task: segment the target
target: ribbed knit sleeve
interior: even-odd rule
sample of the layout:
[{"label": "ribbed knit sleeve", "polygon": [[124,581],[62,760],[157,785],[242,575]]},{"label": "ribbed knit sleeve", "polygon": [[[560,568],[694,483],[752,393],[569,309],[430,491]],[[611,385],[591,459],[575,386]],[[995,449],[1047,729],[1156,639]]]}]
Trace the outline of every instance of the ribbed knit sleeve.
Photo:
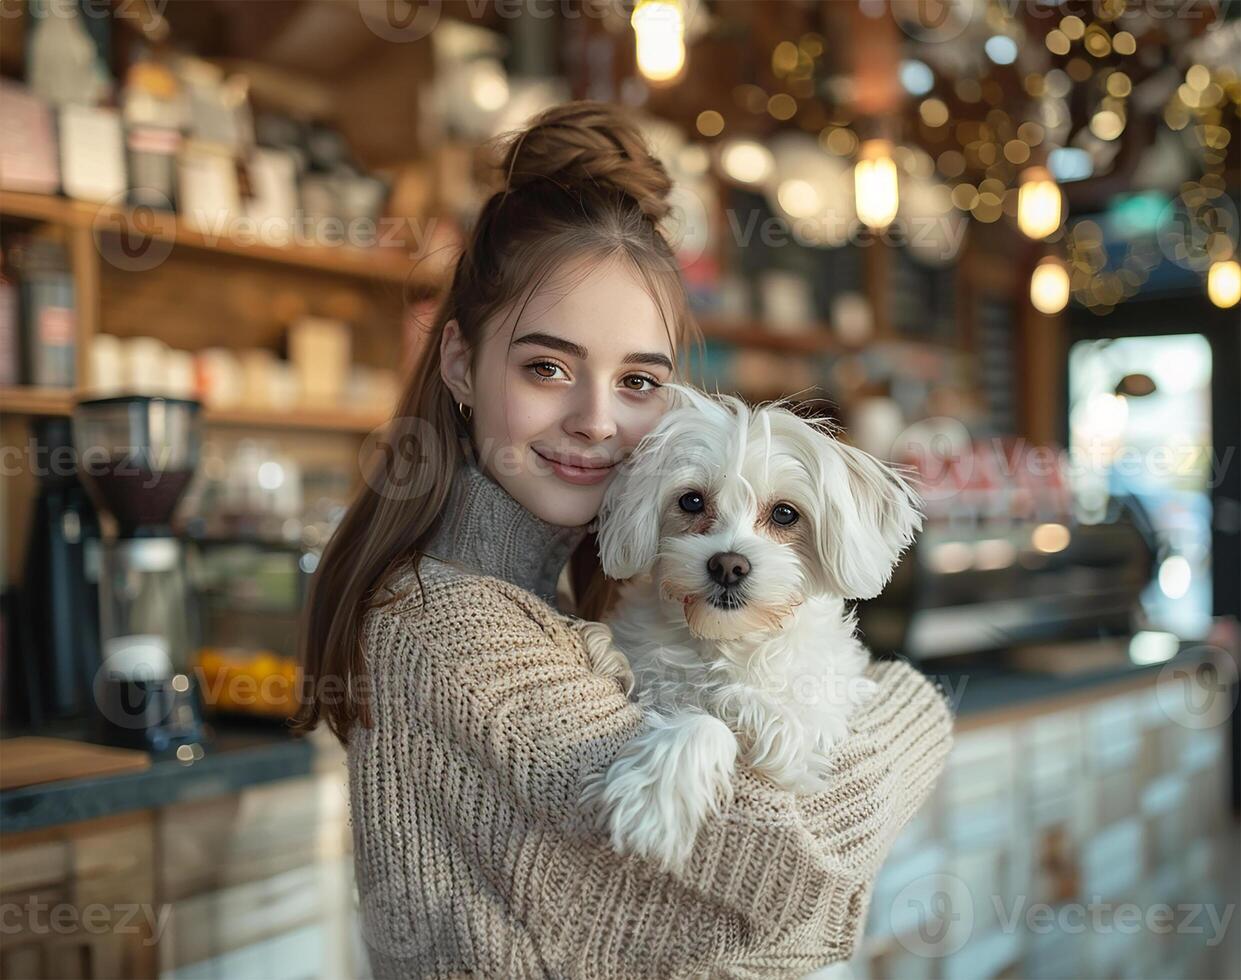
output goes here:
[{"label": "ribbed knit sleeve", "polygon": [[[594,674],[570,623],[523,589],[489,577],[439,573],[424,582],[423,595],[372,614],[366,647],[377,700],[376,727],[350,741],[350,761],[360,892],[384,890],[367,936],[378,975],[447,976],[467,964],[484,976],[633,977],[796,977],[851,954],[860,936],[874,876],[896,834],[929,792],[951,742],[951,713],[932,684],[903,662],[872,665],[868,672],[881,689],[838,752],[832,789],[798,798],[739,766],[732,803],[703,829],[686,868],[665,874],[641,859],[619,857],[588,824],[576,805],[584,774],[605,769],[644,722],[615,680]],[[413,908],[442,907],[437,917],[403,909],[399,895]]]}]

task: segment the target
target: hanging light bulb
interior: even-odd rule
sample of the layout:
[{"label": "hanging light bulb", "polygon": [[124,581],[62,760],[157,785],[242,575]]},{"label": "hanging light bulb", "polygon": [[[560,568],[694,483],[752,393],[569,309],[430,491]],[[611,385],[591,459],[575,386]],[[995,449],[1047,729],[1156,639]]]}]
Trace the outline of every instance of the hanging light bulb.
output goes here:
[{"label": "hanging light bulb", "polygon": [[653,82],[669,81],[677,76],[684,66],[686,55],[684,41],[685,23],[680,0],[639,0],[630,19],[635,33],[637,67],[643,76]]},{"label": "hanging light bulb", "polygon": [[1060,227],[1062,206],[1061,191],[1047,168],[1037,166],[1028,168],[1022,173],[1018,199],[1018,224],[1022,232],[1029,237],[1036,240],[1045,239]]},{"label": "hanging light bulb", "polygon": [[1235,260],[1229,260],[1213,262],[1209,269],[1207,283],[1208,296],[1213,304],[1224,309],[1234,307],[1241,299],[1241,265]]},{"label": "hanging light bulb", "polygon": [[855,203],[859,219],[870,228],[880,230],[888,226],[897,214],[899,202],[897,170],[892,155],[892,143],[883,139],[871,139],[862,144],[855,170]]},{"label": "hanging light bulb", "polygon": [[1033,306],[1040,312],[1046,315],[1054,315],[1063,310],[1067,304],[1070,292],[1070,281],[1068,273],[1061,261],[1052,255],[1040,261],[1033,271],[1030,282],[1030,299]]}]

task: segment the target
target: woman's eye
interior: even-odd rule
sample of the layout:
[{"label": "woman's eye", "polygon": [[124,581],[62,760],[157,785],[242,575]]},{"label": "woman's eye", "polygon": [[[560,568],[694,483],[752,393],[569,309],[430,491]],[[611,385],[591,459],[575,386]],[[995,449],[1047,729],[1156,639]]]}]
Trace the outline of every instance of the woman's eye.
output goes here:
[{"label": "woman's eye", "polygon": [[648,391],[660,387],[659,383],[653,378],[643,375],[628,375],[624,380],[625,385],[632,391]]},{"label": "woman's eye", "polygon": [[700,493],[691,491],[684,494],[679,499],[678,504],[682,510],[688,513],[699,513],[705,508],[705,501],[703,497]]},{"label": "woman's eye", "polygon": [[[537,379],[542,381],[553,380],[557,371],[563,371],[560,366],[552,362],[537,362],[528,366],[528,370],[532,371]],[[545,368],[549,373],[542,373]]]},{"label": "woman's eye", "polygon": [[773,509],[771,515],[772,520],[777,524],[783,526],[787,526],[796,522],[799,516],[797,510],[786,504],[778,504]]}]

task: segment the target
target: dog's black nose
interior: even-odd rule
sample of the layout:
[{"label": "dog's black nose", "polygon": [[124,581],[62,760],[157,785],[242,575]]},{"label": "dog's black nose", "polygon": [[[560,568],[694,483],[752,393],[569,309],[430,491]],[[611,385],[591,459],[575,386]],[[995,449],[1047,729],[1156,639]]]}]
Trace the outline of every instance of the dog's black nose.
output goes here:
[{"label": "dog's black nose", "polygon": [[713,581],[726,587],[737,586],[750,571],[750,563],[743,555],[733,552],[721,552],[714,555],[707,561],[707,569]]}]

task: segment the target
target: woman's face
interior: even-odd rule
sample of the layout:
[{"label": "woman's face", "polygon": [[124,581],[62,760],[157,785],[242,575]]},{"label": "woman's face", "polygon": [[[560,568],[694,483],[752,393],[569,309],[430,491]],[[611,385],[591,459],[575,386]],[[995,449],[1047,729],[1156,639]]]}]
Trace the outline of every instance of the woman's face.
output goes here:
[{"label": "woman's face", "polygon": [[514,331],[509,316],[489,327],[472,359],[453,321],[446,326],[441,352],[443,377],[459,401],[472,408],[471,432],[481,466],[515,499],[541,519],[560,526],[578,526],[594,519],[617,466],[665,412],[666,398],[659,385],[673,378],[675,358],[660,312],[639,278],[623,261],[597,261],[568,268],[529,300]]}]

